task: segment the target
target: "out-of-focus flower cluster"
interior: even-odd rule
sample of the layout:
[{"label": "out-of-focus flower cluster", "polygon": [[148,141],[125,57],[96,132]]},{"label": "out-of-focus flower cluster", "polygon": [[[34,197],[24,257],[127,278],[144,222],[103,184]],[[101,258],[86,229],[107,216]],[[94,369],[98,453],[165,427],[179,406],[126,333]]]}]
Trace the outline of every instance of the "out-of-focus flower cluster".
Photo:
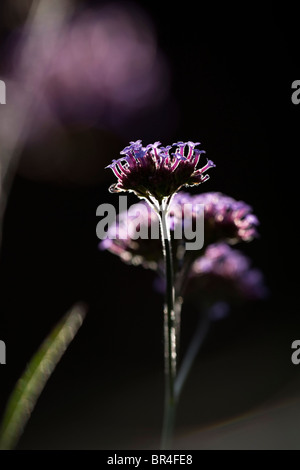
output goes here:
[{"label": "out-of-focus flower cluster", "polygon": [[[157,46],[154,30],[146,14],[134,5],[124,5],[120,2],[113,2],[96,9],[81,11],[58,27],[48,28],[24,29],[14,36],[8,49],[8,67],[10,75],[26,92],[34,94],[34,106],[36,110],[35,125],[32,130],[36,137],[43,128],[53,124],[53,116],[60,122],[77,122],[97,124],[105,128],[117,129],[139,111],[148,109],[162,103],[169,93],[169,73],[166,61]],[[23,44],[30,44],[25,49]]]},{"label": "out-of-focus flower cluster", "polygon": [[[184,224],[193,224],[198,213],[196,209],[197,205],[204,205],[204,242],[206,246],[211,243],[215,243],[222,240],[230,244],[233,244],[245,241],[249,241],[258,236],[257,228],[259,221],[252,211],[252,207],[242,201],[238,201],[224,194],[215,192],[207,192],[192,196],[185,192],[179,192],[173,197],[172,212],[173,223],[171,220],[173,229],[178,221],[182,220]],[[183,217],[183,208],[185,208],[185,217]]]},{"label": "out-of-focus flower cluster", "polygon": [[[108,179],[108,173],[104,169],[124,142],[137,133],[152,140],[159,131],[167,135],[177,122],[177,106],[170,87],[171,75],[167,57],[158,44],[156,32],[150,17],[144,9],[135,2],[106,2],[97,6],[80,6],[73,2],[58,0],[44,2],[34,2],[29,16],[19,28],[8,31],[1,47],[1,77],[7,85],[7,104],[1,108],[0,138],[5,155],[18,154],[18,172],[27,178],[75,184],[98,183]],[[0,160],[8,157],[0,155]]]},{"label": "out-of-focus flower cluster", "polygon": [[[147,203],[142,201],[130,207],[128,211],[121,212],[117,217],[116,223],[109,226],[107,232],[107,238],[100,242],[99,247],[102,250],[107,250],[120,257],[123,262],[137,266],[137,265],[156,270],[162,258],[161,242],[159,236],[159,222],[158,217],[155,211],[151,209]],[[141,233],[152,234],[146,238],[137,238],[136,234],[138,230]]]},{"label": "out-of-focus flower cluster", "polygon": [[[258,219],[252,212],[251,207],[242,201],[237,201],[230,197],[219,193],[205,193],[193,196],[185,192],[180,192],[175,195],[170,206],[170,221],[175,269],[180,278],[180,266],[184,267],[184,260],[191,256],[188,260],[187,280],[184,293],[188,298],[196,300],[198,296],[206,305],[214,306],[218,316],[228,303],[244,300],[257,300],[265,297],[267,293],[262,273],[257,269],[252,268],[250,260],[242,253],[230,246],[237,243],[248,242],[257,236]],[[105,249],[119,256],[124,262],[153,269],[159,272],[163,264],[162,257],[161,242],[159,238],[159,223],[157,215],[146,202],[141,201],[119,215],[117,221],[109,227],[106,239],[100,243],[100,248]],[[197,217],[197,212],[191,209],[198,204],[204,204],[204,247],[199,251],[186,253],[182,261],[182,251],[185,242],[184,238],[180,240],[174,238],[176,225],[195,222],[193,218]],[[155,283],[156,289],[160,292],[164,291],[164,280],[159,277]],[[184,204],[188,204],[189,209],[182,218]],[[146,235],[142,238],[136,236],[137,232]],[[180,253],[180,259],[176,259],[176,253]],[[179,287],[178,295],[183,295]]]},{"label": "out-of-focus flower cluster", "polygon": [[[232,198],[220,193],[205,193],[193,196],[188,193],[181,191],[174,196],[170,206],[170,216],[171,236],[174,235],[177,225],[194,223],[197,216],[196,204],[204,204],[204,247],[221,241],[233,244],[238,242],[249,241],[258,236],[257,228],[258,219],[252,212],[252,208],[242,201],[237,201]],[[142,201],[133,205],[130,214],[126,212],[119,214],[116,222],[108,228],[107,239],[100,243],[100,248],[106,249],[119,256],[125,261],[136,265],[141,263],[146,267],[156,268],[162,257],[160,237],[153,238],[150,231],[151,225],[157,235],[159,228],[159,222],[156,214],[147,203]],[[149,237],[133,240],[132,236],[137,227],[137,222],[140,227],[140,231],[144,231]],[[172,237],[173,251],[175,257],[185,240],[179,240]],[[184,205],[188,208],[183,217],[182,213]],[[195,252],[192,256],[197,257],[200,252]],[[182,230],[183,237],[186,231]]]},{"label": "out-of-focus flower cluster", "polygon": [[198,295],[199,290],[204,294],[206,301],[213,302],[223,300],[231,301],[243,299],[252,300],[257,300],[266,296],[267,290],[264,284],[263,276],[260,270],[252,268],[250,259],[238,250],[232,248],[228,245],[224,243],[209,245],[202,256],[197,259],[193,264],[190,271],[189,278],[188,291],[190,295]]}]

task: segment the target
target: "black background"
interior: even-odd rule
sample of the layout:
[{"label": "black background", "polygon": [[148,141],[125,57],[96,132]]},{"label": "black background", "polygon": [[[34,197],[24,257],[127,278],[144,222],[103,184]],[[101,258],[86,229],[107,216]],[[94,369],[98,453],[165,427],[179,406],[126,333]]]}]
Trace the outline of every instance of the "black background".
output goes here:
[{"label": "black background", "polygon": [[[275,6],[271,1],[257,7],[252,4],[210,5],[197,2],[178,2],[167,7],[153,2],[139,2],[153,21],[160,46],[168,58],[172,76],[172,92],[178,104],[178,122],[174,131],[151,137],[166,144],[178,140],[200,140],[208,155],[217,165],[204,191],[221,191],[251,204],[261,223],[259,239],[241,248],[264,273],[271,294],[267,301],[254,307],[250,305],[214,326],[204,346],[202,366],[200,356],[195,372],[187,384],[178,418],[178,432],[193,426],[203,426],[234,417],[262,406],[299,375],[297,367],[291,364],[291,342],[300,338],[298,296],[298,162],[300,145],[298,141],[300,108],[291,103],[291,83],[299,77],[297,45],[297,13],[290,6]],[[39,402],[20,444],[20,448],[132,448],[158,444],[163,398],[162,299],[152,291],[153,273],[123,264],[111,254],[98,251],[96,234],[96,207],[103,202],[117,203],[107,189],[114,177],[109,171],[98,185],[72,187],[35,181],[18,174],[13,185],[5,217],[0,269],[1,337],[7,344],[7,365],[1,367],[0,407],[2,411],[10,391],[31,356],[57,320],[79,299],[90,305],[85,323],[50,380]],[[145,130],[144,135],[134,135],[127,140],[148,137],[152,132]],[[185,318],[186,340],[192,328]],[[9,33],[3,25],[2,35]]]}]

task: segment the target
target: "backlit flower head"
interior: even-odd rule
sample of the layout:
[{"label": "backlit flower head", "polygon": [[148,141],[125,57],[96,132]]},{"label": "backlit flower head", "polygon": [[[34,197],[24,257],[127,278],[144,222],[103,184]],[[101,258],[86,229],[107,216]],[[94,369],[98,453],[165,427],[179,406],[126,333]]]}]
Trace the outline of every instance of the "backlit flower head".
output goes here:
[{"label": "backlit flower head", "polygon": [[150,144],[145,147],[142,146],[142,140],[133,142],[121,152],[122,157],[114,161],[107,167],[111,168],[118,180],[118,182],[110,187],[110,192],[132,191],[138,196],[152,202],[157,201],[160,205],[163,200],[172,196],[183,186],[190,186],[197,185],[208,180],[210,175],[204,173],[210,168],[215,166],[213,162],[208,160],[205,166],[196,170],[201,154],[206,152],[194,148],[200,143],[188,142],[177,142],[175,152],[172,152],[172,146],[160,147],[161,143],[157,142]]}]

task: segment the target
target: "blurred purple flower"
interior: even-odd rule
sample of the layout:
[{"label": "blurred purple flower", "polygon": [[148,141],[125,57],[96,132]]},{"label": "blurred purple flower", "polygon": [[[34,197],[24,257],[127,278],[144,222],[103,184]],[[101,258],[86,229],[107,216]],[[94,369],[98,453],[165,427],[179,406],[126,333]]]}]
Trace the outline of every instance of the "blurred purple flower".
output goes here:
[{"label": "blurred purple flower", "polygon": [[[265,284],[263,275],[261,271],[252,267],[249,258],[237,250],[224,243],[218,243],[207,247],[203,255],[197,258],[192,265],[188,275],[188,281],[186,282],[184,292],[181,292],[180,296],[184,296],[185,301],[194,305],[207,313],[211,320],[218,320],[227,316],[230,310],[230,306],[236,305],[248,301],[254,301],[261,300],[267,297],[269,292]],[[158,292],[163,294],[165,290],[165,281],[163,277],[157,277],[154,282],[154,289]]]},{"label": "blurred purple flower", "polygon": [[169,92],[169,73],[165,58],[158,49],[153,28],[146,14],[134,4],[112,3],[97,8],[80,12],[59,28],[38,28],[30,32],[30,48],[23,50],[22,46],[28,34],[26,29],[21,31],[19,39],[11,39],[15,44],[8,48],[8,59],[11,78],[19,82],[24,91],[32,93],[35,97],[36,117],[33,128],[34,133],[52,125],[51,116],[56,116],[58,122],[74,122],[98,124],[105,128],[118,129],[139,112],[163,103]]},{"label": "blurred purple flower", "polygon": [[[199,195],[191,195],[182,191],[175,195],[171,203],[170,212],[171,231],[175,269],[182,258],[182,250],[185,240],[178,240],[173,237],[176,224],[192,224],[191,218],[196,217],[197,212],[192,209],[191,205],[204,204],[204,247],[200,253],[211,243],[224,242],[232,244],[238,242],[249,241],[257,235],[257,218],[252,214],[250,206],[241,201],[237,201],[225,195],[218,193],[203,193]],[[147,203],[140,201],[129,208],[128,212],[124,212],[118,215],[116,223],[110,226],[108,230],[107,239],[101,242],[99,246],[102,250],[106,249],[119,256],[122,260],[136,265],[141,264],[145,267],[157,269],[162,259],[161,243],[159,237],[153,237],[153,233],[158,233],[159,227],[159,222],[156,214]],[[140,231],[149,234],[148,238],[132,238],[137,226],[137,214]],[[199,251],[191,250],[187,253],[191,261],[199,256]],[[184,203],[189,204],[188,209],[185,213],[185,217],[181,218]],[[152,224],[153,231],[149,232]]]},{"label": "blurred purple flower", "polygon": [[244,300],[258,300],[266,297],[267,293],[263,276],[260,270],[252,268],[250,260],[238,250],[233,249],[228,245],[224,243],[221,243],[208,246],[204,254],[197,259],[193,264],[190,271],[189,280],[187,287],[186,295],[195,297],[199,296],[199,300],[203,295],[205,300],[210,299],[211,303],[218,302]]},{"label": "blurred purple flower", "polygon": [[175,153],[169,153],[173,146],[160,147],[160,142],[156,142],[145,147],[142,146],[142,140],[133,142],[121,152],[124,156],[109,165],[117,178],[118,182],[110,187],[110,192],[132,191],[138,196],[146,199],[151,203],[157,203],[161,204],[164,199],[172,197],[182,186],[188,186],[197,185],[204,182],[209,179],[209,175],[203,175],[208,169],[215,166],[212,161],[207,161],[206,165],[200,169],[196,169],[201,153],[206,153],[195,148],[199,143],[189,142],[178,142]]},{"label": "blurred purple flower", "polygon": [[[150,207],[146,202],[140,202],[131,206],[128,211],[125,211],[118,214],[116,223],[109,226],[107,233],[107,238],[101,241],[99,245],[100,250],[107,250],[113,254],[119,256],[122,261],[129,264],[137,265],[156,270],[158,265],[158,262],[162,260],[162,255],[161,242],[159,238],[159,222],[157,214]],[[152,236],[156,232],[156,237],[149,237],[146,239],[140,238],[136,239],[135,235],[137,225],[141,232],[145,230],[148,232],[152,224]],[[136,214],[138,214],[139,220],[138,225],[136,220]]]},{"label": "blurred purple flower", "polygon": [[[193,220],[197,215],[196,205],[204,204],[204,242],[205,246],[222,240],[228,243],[233,244],[243,241],[249,241],[258,236],[257,229],[259,222],[257,218],[252,212],[252,207],[242,201],[238,201],[224,194],[215,192],[208,192],[195,195],[191,195],[185,192],[180,192],[174,196],[171,209],[172,211],[173,227],[182,219],[184,223],[193,223]],[[182,216],[182,211],[185,204],[187,208],[184,219]]]}]

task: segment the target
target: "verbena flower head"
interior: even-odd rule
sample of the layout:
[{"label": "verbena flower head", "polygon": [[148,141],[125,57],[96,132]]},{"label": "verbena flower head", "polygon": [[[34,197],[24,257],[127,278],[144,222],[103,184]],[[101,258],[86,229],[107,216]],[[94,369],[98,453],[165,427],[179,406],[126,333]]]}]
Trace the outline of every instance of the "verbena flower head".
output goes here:
[{"label": "verbena flower head", "polygon": [[175,152],[171,152],[172,146],[160,147],[161,143],[157,142],[150,144],[145,147],[142,146],[142,140],[133,142],[121,152],[122,157],[114,161],[107,167],[111,168],[118,180],[118,182],[110,187],[110,192],[132,191],[139,197],[144,198],[153,203],[156,201],[160,204],[163,200],[172,196],[183,186],[190,186],[197,185],[208,180],[210,175],[204,173],[210,168],[215,166],[213,162],[208,160],[205,166],[196,170],[201,154],[206,152],[194,148],[200,143],[188,142],[179,142],[172,145],[176,146]]},{"label": "verbena flower head", "polygon": [[[209,316],[211,320],[217,320],[227,316],[230,310],[230,306],[236,306],[246,301],[255,301],[262,300],[268,296],[268,290],[265,284],[262,272],[258,269],[252,267],[249,258],[239,251],[232,248],[225,243],[219,243],[208,246],[201,256],[194,261],[188,274],[188,280],[185,286],[184,295],[185,301],[193,305],[197,308],[204,309]],[[160,293],[164,293],[165,289],[165,278],[157,277],[154,283],[155,290]]]},{"label": "verbena flower head", "polygon": [[[216,243],[208,246],[201,256],[196,259],[192,265],[188,275],[189,280],[186,286],[185,297],[194,301],[198,304],[204,301],[207,306],[217,303],[228,302],[230,303],[239,301],[252,300],[259,300],[265,298],[268,293],[262,272],[258,269],[252,267],[250,259],[238,250],[234,249],[225,243]],[[155,283],[156,290],[162,293],[164,292],[164,279],[158,278]]]},{"label": "verbena flower head", "polygon": [[[122,261],[128,264],[136,265],[141,265],[146,268],[157,270],[158,262],[162,260],[161,246],[161,242],[159,238],[159,221],[156,212],[146,203],[141,201],[118,215],[115,223],[108,227],[107,238],[100,242],[99,247],[102,250],[107,250],[113,254],[119,256]],[[136,218],[131,210],[134,206],[139,214],[139,229],[140,233],[146,232],[147,234],[152,225],[152,235],[156,234],[156,236],[145,238],[136,238],[136,229],[137,227]]]},{"label": "verbena flower head", "polygon": [[205,294],[206,300],[210,299],[212,302],[246,300],[258,300],[266,297],[267,291],[261,271],[257,269],[252,268],[250,260],[243,254],[239,251],[232,248],[228,245],[224,243],[219,243],[208,246],[203,256],[200,256],[193,264],[190,273],[190,277],[187,293],[200,297]]},{"label": "verbena flower head", "polygon": [[[204,246],[224,240],[228,243],[233,244],[240,242],[247,242],[252,240],[258,236],[257,228],[259,221],[252,211],[252,207],[247,204],[243,201],[238,201],[226,195],[216,192],[208,192],[196,195],[191,195],[185,192],[180,192],[174,196],[172,203],[172,216],[173,220],[172,224],[174,228],[178,221],[182,220],[184,224],[193,222],[198,215],[198,213],[196,209],[197,205],[204,205]],[[185,211],[185,218],[182,217],[182,211],[184,207],[189,209]]]},{"label": "verbena flower head", "polygon": [[[181,258],[184,253],[182,249],[186,241],[184,238],[185,230],[181,230],[183,239],[175,239],[176,227],[180,224],[186,225],[194,224],[195,218],[200,213],[194,210],[196,204],[204,204],[204,246],[201,253],[209,244],[223,242],[232,244],[251,240],[258,235],[257,230],[258,221],[251,208],[245,202],[236,200],[220,193],[205,193],[198,195],[191,195],[182,191],[174,196],[170,205],[170,224],[174,258],[174,265],[181,262]],[[156,269],[162,259],[161,244],[159,237],[159,221],[156,213],[146,202],[141,201],[131,206],[128,210],[118,215],[116,222],[109,227],[106,239],[100,243],[100,249],[106,249],[120,257],[123,261],[137,265],[141,264],[148,268]],[[189,257],[196,259],[199,255],[199,250],[187,252]],[[182,215],[184,204],[188,204],[184,215]],[[137,234],[137,224],[139,233],[147,235],[142,237]]]}]

